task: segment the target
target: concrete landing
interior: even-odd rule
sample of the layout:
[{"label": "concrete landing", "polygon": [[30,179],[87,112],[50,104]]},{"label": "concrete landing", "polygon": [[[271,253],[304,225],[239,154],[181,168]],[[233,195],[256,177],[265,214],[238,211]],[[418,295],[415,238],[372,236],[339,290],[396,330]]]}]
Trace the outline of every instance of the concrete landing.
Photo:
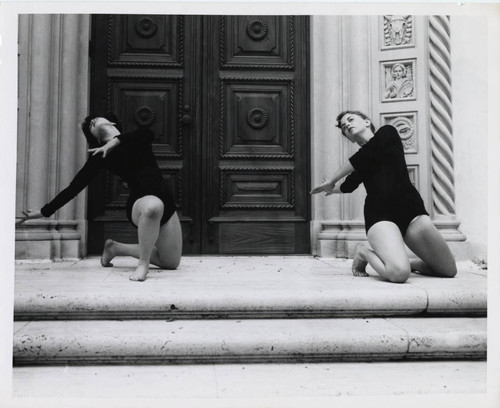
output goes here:
[{"label": "concrete landing", "polygon": [[132,282],[127,279],[137,262],[131,258],[116,259],[114,268],[101,268],[98,257],[72,262],[40,263],[21,263],[16,266],[15,299],[15,320],[94,319],[154,319],[241,318],[313,318],[440,315],[453,316],[486,316],[487,299],[486,272],[471,262],[459,262],[458,276],[452,279],[433,278],[415,274],[404,284],[395,284],[384,281],[372,270],[368,278],[353,277],[350,270],[352,261],[309,257],[230,257],[184,257],[176,271],[152,269],[146,282]]},{"label": "concrete landing", "polygon": [[[236,398],[228,406],[240,406],[241,398],[251,398],[253,407],[276,407],[281,399],[295,399],[279,406],[313,407],[318,405],[308,400],[296,400],[302,398],[359,397],[396,396],[430,394],[436,395],[477,394],[486,392],[486,362],[451,362],[447,361],[427,362],[413,362],[381,363],[266,364],[236,365],[144,366],[16,367],[13,371],[13,398],[45,398],[36,402],[38,407],[45,401],[50,406],[71,406],[62,404],[62,400],[50,404],[56,398],[143,398],[147,399],[168,398],[171,404],[164,402],[155,406],[167,406],[186,407],[181,399],[204,398],[196,407],[219,406],[210,404],[211,400],[220,402]],[[108,400],[82,406],[148,406],[150,400],[125,403],[122,399],[120,404]],[[257,403],[256,398],[276,399],[263,404]],[[338,406],[339,401],[331,400],[326,406]],[[375,401],[369,400],[368,408],[374,406]]]}]

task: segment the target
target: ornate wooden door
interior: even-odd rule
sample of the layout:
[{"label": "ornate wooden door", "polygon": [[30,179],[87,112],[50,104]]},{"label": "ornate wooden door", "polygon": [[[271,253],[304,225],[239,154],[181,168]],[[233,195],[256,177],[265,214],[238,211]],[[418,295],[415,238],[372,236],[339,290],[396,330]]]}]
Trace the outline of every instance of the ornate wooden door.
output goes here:
[{"label": "ornate wooden door", "polygon": [[[309,143],[307,18],[280,16],[218,16],[101,15],[93,17],[93,37],[91,47],[92,75],[91,103],[94,111],[114,111],[124,122],[125,131],[140,124],[152,127],[157,136],[153,147],[161,169],[175,195],[184,235],[184,253],[257,254],[309,253]],[[89,253],[101,253],[105,237],[136,243],[136,230],[126,221],[124,209],[128,191],[121,181],[109,174],[102,174],[89,188]]]},{"label": "ornate wooden door", "polygon": [[275,16],[216,16],[209,18],[204,27],[205,50],[211,50],[207,55],[207,86],[204,99],[208,114],[203,149],[207,157],[203,196],[207,198],[207,205],[203,206],[204,227],[203,246],[210,253],[309,253],[309,192],[308,74],[307,20],[303,17]]}]

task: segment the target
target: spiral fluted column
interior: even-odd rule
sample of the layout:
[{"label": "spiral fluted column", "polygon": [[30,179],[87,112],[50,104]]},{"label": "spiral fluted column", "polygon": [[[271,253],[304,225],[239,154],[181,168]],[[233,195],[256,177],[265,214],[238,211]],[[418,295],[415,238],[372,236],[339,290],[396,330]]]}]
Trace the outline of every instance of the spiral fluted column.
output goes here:
[{"label": "spiral fluted column", "polygon": [[460,222],[456,219],[454,166],[453,143],[452,98],[450,36],[450,16],[430,16],[428,32],[429,38],[429,83],[431,159],[432,207],[433,221],[447,241],[465,241],[466,237],[458,229]]},{"label": "spiral fluted column", "polygon": [[432,199],[434,216],[455,216],[454,168],[453,147],[451,76],[450,35],[450,22],[448,16],[430,16],[429,21],[429,58],[430,80],[430,115]]}]

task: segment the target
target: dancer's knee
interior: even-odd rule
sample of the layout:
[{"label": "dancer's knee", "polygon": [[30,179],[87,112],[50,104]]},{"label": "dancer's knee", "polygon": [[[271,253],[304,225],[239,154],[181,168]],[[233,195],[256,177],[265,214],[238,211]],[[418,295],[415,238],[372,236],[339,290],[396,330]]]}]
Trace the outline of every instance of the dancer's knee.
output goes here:
[{"label": "dancer's knee", "polygon": [[391,265],[386,265],[387,276],[390,281],[394,283],[403,283],[407,281],[410,276],[411,272],[411,268],[409,264],[408,265],[404,264],[399,265],[397,264],[393,264]]},{"label": "dancer's knee", "polygon": [[172,259],[162,260],[160,258],[159,262],[159,265],[158,265],[160,269],[174,270],[178,267],[180,263],[180,259]]},{"label": "dancer's knee", "polygon": [[455,261],[452,262],[444,268],[442,268],[439,272],[438,270],[438,275],[441,277],[448,278],[452,278],[456,276],[457,272],[457,266]]},{"label": "dancer's knee", "polygon": [[144,205],[141,212],[141,216],[151,219],[157,219],[162,217],[163,213],[163,204],[160,202],[152,202]]}]

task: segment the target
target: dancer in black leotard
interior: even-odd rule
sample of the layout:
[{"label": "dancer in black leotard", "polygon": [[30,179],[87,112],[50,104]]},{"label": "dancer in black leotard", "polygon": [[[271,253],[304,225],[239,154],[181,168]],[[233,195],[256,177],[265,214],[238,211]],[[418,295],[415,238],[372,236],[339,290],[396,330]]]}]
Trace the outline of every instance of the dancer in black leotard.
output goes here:
[{"label": "dancer in black leotard", "polygon": [[18,223],[31,219],[49,217],[83,190],[102,168],[108,169],[127,183],[130,189],[130,193],[126,206],[127,217],[138,230],[138,244],[125,244],[107,239],[101,259],[102,266],[113,266],[110,262],[115,256],[132,256],[139,260],[137,270],[130,276],[131,280],[144,281],[148,272],[150,263],[165,269],[174,269],[179,265],[182,249],[182,235],[173,195],[164,181],[153,154],[151,144],[154,135],[150,129],[141,128],[129,133],[121,133],[121,127],[114,115],[88,116],[82,124],[82,129],[87,139],[92,154],[67,188],[62,191],[50,202],[37,211],[23,211],[24,216]]},{"label": "dancer in black leotard", "polygon": [[[423,274],[444,277],[453,277],[456,273],[456,263],[448,246],[431,221],[418,192],[409,179],[402,143],[396,129],[389,125],[383,126],[376,132],[369,118],[359,111],[344,111],[337,118],[337,124],[346,138],[362,147],[334,173],[333,178],[312,190],[313,194],[324,192],[328,195],[335,193],[351,193],[363,182],[367,193],[364,209],[365,225],[368,241],[373,249],[368,248],[361,244],[356,245],[355,249],[352,269],[355,276],[368,276],[365,269],[368,264],[383,277],[392,282],[406,282],[412,270]],[[420,259],[409,259],[405,249],[405,243]],[[337,182],[346,177],[340,187],[336,187]]]}]

